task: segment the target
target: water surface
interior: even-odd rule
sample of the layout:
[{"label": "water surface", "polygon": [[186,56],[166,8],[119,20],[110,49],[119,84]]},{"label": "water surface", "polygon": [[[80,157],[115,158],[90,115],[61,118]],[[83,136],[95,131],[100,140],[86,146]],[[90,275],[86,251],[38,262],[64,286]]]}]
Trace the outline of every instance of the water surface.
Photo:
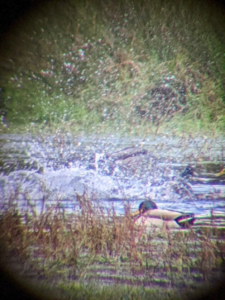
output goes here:
[{"label": "water surface", "polygon": [[[213,179],[213,174],[218,173],[225,164],[225,141],[221,138],[214,139],[200,138],[182,138],[163,136],[153,136],[145,139],[135,138],[123,138],[115,136],[102,137],[96,136],[77,136],[60,134],[56,136],[36,137],[29,135],[5,135],[0,135],[0,186],[1,210],[11,205],[18,205],[24,209],[31,205],[36,212],[40,212],[44,206],[59,205],[67,211],[72,212],[78,208],[76,197],[85,193],[92,199],[96,200],[103,207],[114,207],[118,214],[124,214],[124,204],[129,204],[132,210],[137,208],[141,200],[150,197],[156,202],[159,208],[176,210],[198,214],[225,213],[225,183],[224,176]],[[145,149],[147,154],[137,156],[133,158],[117,159],[117,152],[128,147],[134,147],[134,149]],[[198,173],[197,179],[187,178],[181,178],[180,174],[188,164],[192,165]]]}]

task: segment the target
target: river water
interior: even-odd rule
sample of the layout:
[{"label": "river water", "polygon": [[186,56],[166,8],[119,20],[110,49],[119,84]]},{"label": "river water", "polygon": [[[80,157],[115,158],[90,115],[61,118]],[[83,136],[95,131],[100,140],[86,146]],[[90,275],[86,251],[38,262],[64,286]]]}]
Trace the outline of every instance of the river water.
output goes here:
[{"label": "river water", "polygon": [[[56,205],[63,208],[70,213],[78,208],[77,195],[85,195],[91,199],[98,201],[98,205],[105,208],[113,206],[119,215],[123,215],[125,206],[129,205],[132,211],[137,208],[142,199],[150,197],[156,202],[159,208],[169,209],[206,215],[213,213],[224,214],[225,210],[225,176],[215,176],[225,165],[225,140],[221,138],[210,139],[205,137],[197,138],[183,138],[163,136],[152,136],[144,139],[138,138],[111,136],[106,137],[94,136],[77,136],[70,134],[59,134],[52,136],[39,136],[6,134],[0,136],[0,196],[1,202],[0,206],[1,212],[16,204],[22,209],[30,207],[38,213],[47,207]],[[187,165],[192,165],[197,175],[186,178],[179,176]],[[135,155],[127,156],[120,151],[129,148]]]}]

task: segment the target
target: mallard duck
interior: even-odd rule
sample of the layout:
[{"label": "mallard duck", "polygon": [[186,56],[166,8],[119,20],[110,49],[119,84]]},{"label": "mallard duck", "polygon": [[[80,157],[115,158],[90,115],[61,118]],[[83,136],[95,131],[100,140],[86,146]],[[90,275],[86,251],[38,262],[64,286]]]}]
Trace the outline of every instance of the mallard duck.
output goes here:
[{"label": "mallard duck", "polygon": [[139,210],[135,212],[131,215],[135,218],[135,224],[138,225],[143,225],[147,227],[153,227],[151,226],[161,227],[165,226],[167,228],[184,228],[189,227],[189,226],[194,224],[195,218],[193,213],[184,213],[168,210],[163,210],[158,208],[156,204],[151,200],[146,200],[139,205]]},{"label": "mallard duck", "polygon": [[[184,170],[180,175],[182,177],[197,176],[199,177],[198,173],[196,173],[191,165],[187,165],[187,166]],[[225,175],[225,168],[223,167],[219,173],[207,173],[203,175],[206,176],[207,176],[211,178],[212,177],[220,177]]]}]

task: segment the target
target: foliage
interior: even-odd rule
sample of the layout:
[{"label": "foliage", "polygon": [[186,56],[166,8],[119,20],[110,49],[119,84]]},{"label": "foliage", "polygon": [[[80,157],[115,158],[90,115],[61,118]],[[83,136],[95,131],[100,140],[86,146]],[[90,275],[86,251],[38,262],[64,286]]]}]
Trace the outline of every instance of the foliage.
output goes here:
[{"label": "foliage", "polygon": [[[114,1],[71,1],[66,4],[61,1],[48,2],[31,13],[27,20],[8,34],[1,51],[0,68],[3,75],[1,81],[3,103],[2,108],[6,112],[10,125],[23,124],[28,127],[31,123],[50,127],[63,126],[69,129],[91,131],[105,131],[109,130],[118,131],[137,132],[143,128],[145,132],[162,130],[183,131],[193,131],[192,124],[199,129],[214,132],[224,130],[225,94],[225,70],[224,55],[225,51],[224,16],[219,7],[213,6],[211,2],[175,1],[124,1],[120,0]],[[15,47],[20,55],[15,54]]]}]

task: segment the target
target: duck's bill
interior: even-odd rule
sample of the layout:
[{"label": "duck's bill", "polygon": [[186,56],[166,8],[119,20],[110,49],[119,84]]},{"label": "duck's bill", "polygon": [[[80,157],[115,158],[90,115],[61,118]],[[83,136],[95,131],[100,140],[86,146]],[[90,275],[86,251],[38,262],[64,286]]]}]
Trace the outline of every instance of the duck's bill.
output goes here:
[{"label": "duck's bill", "polygon": [[135,217],[140,215],[140,211],[138,210],[132,213],[131,214],[132,217]]},{"label": "duck's bill", "polygon": [[218,177],[225,175],[225,168],[223,168],[220,172],[215,175]]}]

